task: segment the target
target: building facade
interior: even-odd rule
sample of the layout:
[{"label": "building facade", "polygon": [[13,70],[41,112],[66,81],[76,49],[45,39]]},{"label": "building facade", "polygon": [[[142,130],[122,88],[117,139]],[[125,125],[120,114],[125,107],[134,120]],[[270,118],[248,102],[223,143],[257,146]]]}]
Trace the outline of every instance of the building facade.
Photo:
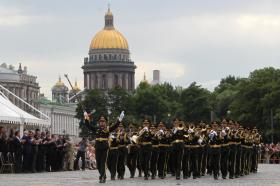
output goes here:
[{"label": "building facade", "polygon": [[133,62],[130,58],[130,54],[129,50],[128,43],[124,36],[114,28],[114,21],[112,13],[109,8],[105,16],[105,25],[104,29],[97,33],[92,40],[90,46],[88,56],[84,58],[84,64],[82,68],[84,73],[84,88],[91,89],[97,89],[106,90],[111,89],[116,86],[119,86],[126,90],[131,91],[135,89],[135,71],[136,67]]},{"label": "building facade", "polygon": [[[16,71],[15,69],[12,65],[8,65],[4,63],[0,65],[0,84],[25,101],[35,107],[38,108],[38,104],[39,94],[40,88],[38,83],[36,82],[37,78],[36,76],[30,75],[27,72],[27,67],[22,68],[21,64],[19,64],[19,67]],[[7,95],[13,104],[17,105],[17,106],[26,111],[30,111],[28,107],[14,97],[10,95]]]}]

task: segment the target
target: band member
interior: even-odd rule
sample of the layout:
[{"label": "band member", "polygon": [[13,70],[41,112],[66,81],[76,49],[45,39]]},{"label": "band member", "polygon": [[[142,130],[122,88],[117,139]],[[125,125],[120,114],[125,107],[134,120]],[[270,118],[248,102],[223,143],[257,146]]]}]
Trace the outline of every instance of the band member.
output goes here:
[{"label": "band member", "polygon": [[190,155],[191,149],[190,149],[192,137],[191,133],[192,133],[191,127],[190,129],[189,126],[185,126],[185,130],[186,134],[184,136],[184,153],[182,162],[183,178],[186,179],[189,177],[190,177],[190,172],[191,170],[190,165],[191,167],[190,159]]},{"label": "band member", "polygon": [[128,147],[127,164],[128,169],[129,167],[130,174],[130,178],[134,178],[136,169],[137,161],[139,152],[139,148],[137,142],[137,137],[138,139],[137,132],[137,128],[131,126],[129,134],[130,142],[130,143]]},{"label": "band member", "polygon": [[152,152],[152,136],[151,132],[149,128],[149,124],[150,124],[148,120],[144,120],[143,124],[143,128],[139,133],[139,142],[141,145],[140,153],[141,163],[141,167],[144,172],[144,179],[147,180],[148,180],[150,168],[150,163]]},{"label": "band member", "polygon": [[174,126],[175,126],[173,130],[172,145],[173,149],[175,174],[177,180],[181,179],[180,178],[180,174],[182,166],[182,161],[184,149],[184,135],[186,134],[184,128],[184,124],[180,121],[177,119],[175,119],[174,122]]},{"label": "band member", "polygon": [[215,122],[213,122],[212,127],[212,129],[209,134],[209,142],[208,142],[210,146],[209,152],[210,160],[211,165],[210,166],[213,172],[214,179],[216,180],[218,179],[220,163],[220,146],[221,148],[220,141],[218,131],[218,124]]},{"label": "band member", "polygon": [[128,140],[127,134],[124,129],[122,124],[120,124],[117,133],[118,151],[118,160],[117,167],[118,179],[124,179],[125,169],[125,165],[127,154],[127,147],[126,147],[129,143],[129,138]]},{"label": "band member", "polygon": [[158,132],[155,126],[156,125],[151,125],[150,130],[151,130],[152,140],[152,153],[150,166],[150,170],[152,175],[151,174],[151,179],[155,179],[155,178],[157,171],[158,154],[158,150],[159,138],[158,140],[160,132]]},{"label": "band member", "polygon": [[87,127],[91,130],[95,131],[96,137],[95,147],[97,167],[98,170],[100,175],[99,178],[100,183],[105,183],[106,181],[106,176],[105,165],[107,160],[107,156],[109,147],[109,138],[110,132],[111,132],[118,128],[118,127],[124,116],[124,110],[120,115],[117,121],[114,125],[110,126],[108,126],[107,127],[105,118],[102,115],[99,120],[99,125],[92,125],[91,121],[88,119],[89,117],[86,111],[84,114],[85,118],[84,122]]},{"label": "band member", "polygon": [[229,179],[233,179],[234,177],[235,171],[236,157],[237,147],[236,143],[237,137],[237,130],[235,128],[234,123],[233,121],[229,121],[230,132],[229,133],[229,146],[230,150],[229,157]]},{"label": "band member", "polygon": [[109,139],[109,144],[110,144],[107,161],[107,166],[111,175],[111,180],[115,180],[115,178],[117,170],[118,155],[119,151],[118,150],[117,133],[113,131],[110,136]]},{"label": "band member", "polygon": [[230,149],[229,148],[228,139],[229,127],[227,126],[227,122],[225,119],[222,121],[221,132],[221,137],[220,135],[221,143],[221,158],[220,162],[221,168],[222,178],[225,179],[226,179],[228,173],[228,169],[229,153]]},{"label": "band member", "polygon": [[158,171],[158,177],[162,179],[163,179],[166,177],[167,161],[167,152],[170,145],[171,135],[170,131],[168,131],[165,127],[164,123],[162,122],[160,122],[158,126],[158,132],[159,148],[158,146],[159,151],[158,162],[157,161]]}]

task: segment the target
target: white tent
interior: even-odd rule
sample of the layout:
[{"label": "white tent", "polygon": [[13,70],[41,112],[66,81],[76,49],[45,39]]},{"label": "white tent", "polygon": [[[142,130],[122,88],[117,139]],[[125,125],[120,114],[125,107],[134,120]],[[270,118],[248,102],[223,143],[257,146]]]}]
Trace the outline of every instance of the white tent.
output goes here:
[{"label": "white tent", "polygon": [[[40,127],[40,128],[44,127],[45,128],[50,127],[50,122],[49,117],[44,114],[32,106],[27,103],[23,100],[15,95],[9,91],[10,94],[15,97],[19,100],[23,102],[30,107],[35,111],[42,117],[44,117],[44,119],[38,118],[32,115],[21,109],[15,105],[5,96],[3,92],[0,91],[0,124],[19,125],[20,130],[21,134],[23,133],[23,129],[25,125],[32,126]],[[0,84],[0,88],[4,89],[4,90],[8,91],[8,90],[3,87]]]}]

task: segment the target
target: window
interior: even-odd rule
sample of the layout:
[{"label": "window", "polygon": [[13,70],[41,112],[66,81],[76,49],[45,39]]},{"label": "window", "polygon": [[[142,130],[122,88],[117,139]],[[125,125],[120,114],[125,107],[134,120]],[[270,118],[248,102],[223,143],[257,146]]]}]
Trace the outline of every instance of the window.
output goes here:
[{"label": "window", "polygon": [[118,75],[116,73],[114,76],[114,85],[117,86],[120,84],[117,82],[119,82]]},{"label": "window", "polygon": [[106,89],[107,88],[106,85],[107,84],[106,81],[106,75],[104,75],[106,74],[102,75],[102,80],[101,87],[102,89]]}]

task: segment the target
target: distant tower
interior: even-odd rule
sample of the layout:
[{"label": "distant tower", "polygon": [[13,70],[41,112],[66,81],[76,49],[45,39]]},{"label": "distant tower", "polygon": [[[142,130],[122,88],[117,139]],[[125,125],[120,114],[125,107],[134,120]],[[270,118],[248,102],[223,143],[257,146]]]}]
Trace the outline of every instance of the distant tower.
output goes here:
[{"label": "distant tower", "polygon": [[153,79],[152,84],[155,85],[160,83],[160,71],[158,70],[153,70]]},{"label": "distant tower", "polygon": [[57,83],[53,86],[52,91],[52,100],[60,103],[64,103],[68,102],[68,88],[62,81],[60,76],[59,79]]}]

